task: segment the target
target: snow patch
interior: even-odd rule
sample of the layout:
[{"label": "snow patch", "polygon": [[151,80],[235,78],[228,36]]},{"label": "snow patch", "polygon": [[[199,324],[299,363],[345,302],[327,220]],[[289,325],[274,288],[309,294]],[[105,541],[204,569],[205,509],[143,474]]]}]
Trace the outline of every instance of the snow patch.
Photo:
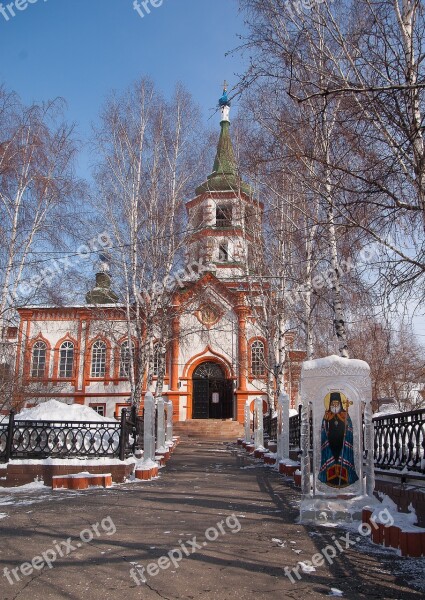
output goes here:
[{"label": "snow patch", "polygon": [[117,420],[101,416],[94,410],[87,406],[76,404],[69,405],[55,400],[50,400],[31,408],[24,409],[15,416],[15,420],[48,421],[73,421],[117,423]]},{"label": "snow patch", "polygon": [[316,569],[314,566],[306,564],[307,563],[302,562],[298,562],[301,568],[301,571],[304,573],[311,573],[316,571]]}]

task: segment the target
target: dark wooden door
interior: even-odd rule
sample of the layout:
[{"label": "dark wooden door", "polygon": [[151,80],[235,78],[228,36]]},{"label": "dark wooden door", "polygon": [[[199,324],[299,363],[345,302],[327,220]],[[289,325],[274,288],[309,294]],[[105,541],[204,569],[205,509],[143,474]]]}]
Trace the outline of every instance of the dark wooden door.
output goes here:
[{"label": "dark wooden door", "polygon": [[193,381],[193,404],[192,419],[209,419],[209,405],[210,401],[209,386],[209,381],[206,379],[197,379]]}]

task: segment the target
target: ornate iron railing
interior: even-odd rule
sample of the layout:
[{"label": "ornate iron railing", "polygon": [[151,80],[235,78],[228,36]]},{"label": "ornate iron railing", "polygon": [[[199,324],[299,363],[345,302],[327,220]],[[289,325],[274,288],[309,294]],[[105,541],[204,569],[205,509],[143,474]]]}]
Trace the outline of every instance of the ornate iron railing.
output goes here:
[{"label": "ornate iron railing", "polygon": [[399,470],[406,468],[410,471],[425,473],[425,409],[410,412],[374,418],[374,458],[376,467],[386,469],[393,468]]},{"label": "ornate iron railing", "polygon": [[23,421],[15,420],[12,412],[8,424],[0,424],[0,461],[7,462],[12,458],[22,459],[67,458],[77,457],[94,458],[104,457],[117,458],[123,460],[143,444],[143,418],[123,410],[121,421],[116,423],[98,422],[46,421]]},{"label": "ornate iron railing", "polygon": [[8,437],[8,428],[7,424],[0,424],[0,462],[4,461],[6,458],[7,445]]},{"label": "ornate iron railing", "polygon": [[276,441],[277,441],[277,416],[276,416],[270,419],[270,439]]},{"label": "ornate iron railing", "polygon": [[301,423],[300,412],[296,415],[289,418],[289,442],[290,448],[296,449],[300,449],[300,441]]},{"label": "ornate iron railing", "polygon": [[[296,415],[289,418],[290,438],[290,447],[296,448],[300,448],[300,415]],[[263,418],[263,423],[264,433],[268,435],[271,440],[277,440],[277,416],[271,418],[270,415],[265,415]]]}]

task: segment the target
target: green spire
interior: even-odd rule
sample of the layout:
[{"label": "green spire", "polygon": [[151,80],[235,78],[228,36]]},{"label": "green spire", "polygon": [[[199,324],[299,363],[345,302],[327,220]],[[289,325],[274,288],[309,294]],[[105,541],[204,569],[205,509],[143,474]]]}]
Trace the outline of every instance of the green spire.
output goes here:
[{"label": "green spire", "polygon": [[196,189],[197,195],[210,191],[228,191],[232,190],[236,192],[240,190],[249,195],[253,194],[250,187],[242,182],[239,177],[232,143],[230,133],[230,123],[228,119],[224,118],[221,122],[221,131],[212,174],[208,176],[207,181]]}]

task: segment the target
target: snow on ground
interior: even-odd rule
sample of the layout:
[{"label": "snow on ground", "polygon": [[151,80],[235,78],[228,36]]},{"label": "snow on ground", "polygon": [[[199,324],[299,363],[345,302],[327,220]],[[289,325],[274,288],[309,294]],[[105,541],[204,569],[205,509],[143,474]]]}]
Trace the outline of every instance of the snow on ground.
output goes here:
[{"label": "snow on ground", "polygon": [[377,412],[373,414],[373,418],[379,417],[383,417],[402,412],[397,404],[393,403],[391,403],[382,406],[380,411]]},{"label": "snow on ground", "polygon": [[100,415],[90,407],[76,404],[69,405],[55,400],[50,400],[31,408],[23,409],[20,413],[15,416],[16,420],[52,421],[75,421],[98,422],[111,422],[116,423],[116,419],[107,418]]},{"label": "snow on ground", "polygon": [[[20,486],[16,487],[12,487],[4,488],[0,487],[0,493],[4,492],[8,494],[25,494],[33,492],[46,491],[51,489],[44,485],[43,481],[34,481],[34,482]],[[2,498],[0,496],[0,505],[3,505]]]}]

